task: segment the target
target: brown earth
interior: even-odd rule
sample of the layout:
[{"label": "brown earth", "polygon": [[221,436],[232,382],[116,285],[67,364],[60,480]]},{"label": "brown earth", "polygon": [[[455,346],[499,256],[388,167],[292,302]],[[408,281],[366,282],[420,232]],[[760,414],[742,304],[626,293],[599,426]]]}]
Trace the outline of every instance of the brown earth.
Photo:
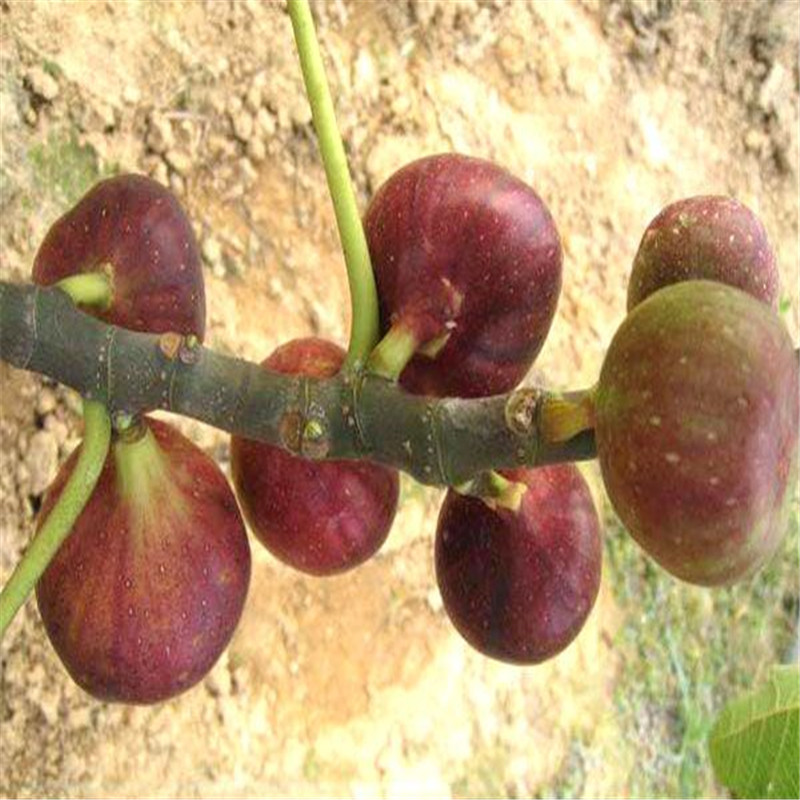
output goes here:
[{"label": "brown earth", "polygon": [[[11,796],[462,796],[481,791],[518,797],[541,793],[563,776],[576,741],[588,754],[578,792],[585,796],[628,795],[639,749],[611,701],[621,671],[614,638],[624,616],[607,583],[586,629],[562,657],[527,671],[489,662],[468,649],[447,623],[435,585],[430,551],[440,493],[406,482],[396,527],[381,555],[350,576],[324,580],[305,579],[278,564],[256,545],[251,596],[234,642],[210,676],[192,692],[154,709],[97,704],[71,683],[47,641],[33,602],[12,625],[0,652],[0,794]],[[595,381],[605,348],[624,313],[627,274],[642,231],[662,206],[674,199],[703,192],[733,194],[762,215],[782,268],[786,321],[798,338],[798,4],[652,0],[541,2],[502,0],[372,2],[352,0],[314,5],[337,111],[362,206],[380,182],[405,162],[424,154],[452,149],[494,160],[532,184],[549,205],[564,240],[565,280],[557,320],[530,379],[556,386],[584,387]],[[1,203],[0,276],[23,281],[46,228],[101,172],[146,171],[173,187],[197,225],[206,264],[210,346],[259,361],[281,341],[311,332],[345,343],[349,312],[344,269],[285,7],[273,2],[0,2]],[[1,365],[0,582],[6,579],[30,536],[42,493],[79,435],[75,399],[68,391]],[[181,419],[180,426],[228,468],[228,438],[212,429]]]}]

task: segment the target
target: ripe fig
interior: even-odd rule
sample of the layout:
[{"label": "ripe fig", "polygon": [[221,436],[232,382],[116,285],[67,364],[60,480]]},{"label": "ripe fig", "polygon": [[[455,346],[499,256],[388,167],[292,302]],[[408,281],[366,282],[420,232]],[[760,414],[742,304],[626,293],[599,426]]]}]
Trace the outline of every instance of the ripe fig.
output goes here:
[{"label": "ripe fig", "polygon": [[772,307],[776,306],[779,289],[779,275],[774,252],[762,222],[751,210],[734,199],[722,196],[698,196],[676,202],[663,209],[650,223],[644,234],[635,257],[628,289],[628,312],[658,289],[681,281],[701,279],[717,281],[743,290]]},{"label": "ripe fig", "polygon": [[528,485],[517,512],[502,508],[490,509],[482,500],[448,491],[440,512],[435,545],[436,575],[444,606],[457,631],[476,649],[489,657],[516,664],[540,663],[565,649],[581,630],[595,602],[600,586],[602,554],[599,523],[588,487],[576,466],[566,464],[546,467],[503,471],[502,476]]},{"label": "ripe fig", "polygon": [[102,181],[91,189],[76,205],[53,224],[39,248],[33,267],[33,281],[47,286],[72,275],[109,269],[112,283],[111,306],[104,310],[87,310],[110,323],[134,330],[160,333],[171,331],[203,339],[205,328],[205,296],[201,260],[192,227],[177,199],[165,187],[145,176],[128,174]]},{"label": "ripe fig", "polygon": [[619,517],[639,544],[668,571],[685,581],[703,585],[728,584],[750,575],[772,556],[785,533],[789,501],[796,488],[798,420],[798,363],[790,337],[778,316],[762,303],[738,289],[709,281],[688,281],[659,290],[632,311],[616,333],[604,361],[596,394],[595,427],[598,454],[607,491]]},{"label": "ripe fig", "polygon": [[[215,462],[168,424],[146,417],[135,441],[115,440],[93,495],[38,584],[36,591],[39,609],[50,640],[71,676],[82,688],[98,699],[131,703],[153,703],[170,698],[194,685],[209,671],[230,640],[242,612],[250,577],[250,552],[244,525],[231,489]],[[46,520],[77,460],[77,451],[65,463],[46,497],[39,519]]]},{"label": "ripe fig", "polygon": [[[321,576],[336,574],[351,569],[374,555],[387,538],[396,510],[399,491],[399,478],[396,470],[364,461],[315,461],[300,457],[274,446],[233,436],[231,454],[233,479],[246,518],[257,537],[277,559],[305,573]],[[263,363],[263,367],[283,373],[330,378],[339,371],[345,356],[344,351],[333,343],[317,338],[291,340],[277,349]]]},{"label": "ripe fig", "polygon": [[520,382],[539,353],[554,317],[561,284],[562,249],[556,227],[546,205],[530,187],[501,168],[484,160],[446,153],[417,160],[398,171],[378,190],[365,215],[365,228],[378,289],[383,327],[415,354],[401,374],[400,383],[408,390],[418,394],[469,397],[484,396],[508,391]]}]

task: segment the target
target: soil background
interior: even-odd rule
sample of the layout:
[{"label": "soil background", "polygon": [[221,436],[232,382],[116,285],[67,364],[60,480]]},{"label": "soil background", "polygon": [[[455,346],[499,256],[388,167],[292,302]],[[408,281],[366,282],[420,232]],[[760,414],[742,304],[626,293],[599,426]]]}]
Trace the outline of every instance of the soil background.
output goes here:
[{"label": "soil background", "polygon": [[[47,641],[33,601],[14,622],[0,650],[0,795],[16,797],[384,796],[389,797],[717,795],[703,742],[721,702],[756,681],[789,645],[797,610],[796,530],[770,569],[742,588],[712,593],[681,586],[654,568],[625,540],[591,465],[586,468],[606,524],[605,580],[594,614],[573,647],[546,665],[524,670],[487,661],[469,649],[448,624],[436,589],[431,555],[440,492],[404,480],[400,514],[382,554],[349,576],[309,580],[276,563],[253,539],[254,571],[247,608],[232,644],[207,679],[183,696],[158,707],[136,708],[96,703],[72,684]],[[423,154],[453,150],[494,160],[531,184],[548,203],[563,238],[564,286],[553,331],[529,379],[547,386],[581,388],[595,382],[605,349],[625,312],[626,276],[647,222],[668,202],[695,194],[732,194],[761,215],[777,252],[783,283],[781,314],[798,340],[798,2],[475,0],[335,1],[313,4],[339,120],[362,206],[392,171]],[[50,225],[98,178],[123,171],[144,171],[172,187],[195,223],[205,262],[209,346],[258,361],[284,340],[312,333],[346,343],[349,310],[343,262],[285,7],[275,2],[0,2],[0,277],[26,281],[37,245]],[[81,435],[76,397],[46,380],[0,365],[0,582],[7,578],[31,536],[43,492]],[[229,470],[229,437],[189,420],[174,421]]]}]

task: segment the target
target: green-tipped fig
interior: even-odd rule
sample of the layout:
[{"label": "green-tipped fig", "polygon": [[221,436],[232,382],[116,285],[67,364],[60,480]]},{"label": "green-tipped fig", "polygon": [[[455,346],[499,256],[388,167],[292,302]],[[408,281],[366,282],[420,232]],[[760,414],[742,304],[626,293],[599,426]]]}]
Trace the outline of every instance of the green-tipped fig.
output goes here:
[{"label": "green-tipped fig", "polygon": [[113,177],[96,184],[75,206],[53,224],[39,248],[33,267],[33,281],[46,286],[74,275],[107,271],[111,279],[112,295],[109,307],[102,311],[96,308],[88,310],[111,324],[139,331],[158,333],[173,331],[203,339],[206,313],[203,273],[199,251],[191,223],[177,199],[164,187],[146,176],[127,174]]},{"label": "green-tipped fig", "polygon": [[[250,577],[250,552],[244,526],[228,481],[212,459],[170,425],[146,417],[138,438],[116,441],[106,461],[98,485],[71,532],[37,586],[37,601],[48,636],[74,681],[98,699],[131,703],[154,703],[173,697],[197,683],[211,668],[228,643],[241,615]],[[77,459],[75,453],[65,464],[47,495],[41,514],[44,519],[60,495]]]},{"label": "green-tipped fig", "polygon": [[628,289],[628,308],[629,312],[652,293],[668,285],[689,280],[711,280],[739,288],[774,308],[777,304],[779,279],[775,256],[762,223],[750,209],[732,198],[720,196],[698,196],[676,202],[663,209],[647,227],[635,257]]},{"label": "green-tipped fig", "polygon": [[629,315],[615,335],[603,365],[596,396],[596,438],[605,487],[618,514],[636,541],[668,571],[687,582],[709,585],[730,583],[748,576],[766,562],[775,551],[786,529],[788,506],[796,487],[798,422],[798,362],[789,336],[778,315],[746,293],[719,283],[692,280],[667,287],[653,294]]}]

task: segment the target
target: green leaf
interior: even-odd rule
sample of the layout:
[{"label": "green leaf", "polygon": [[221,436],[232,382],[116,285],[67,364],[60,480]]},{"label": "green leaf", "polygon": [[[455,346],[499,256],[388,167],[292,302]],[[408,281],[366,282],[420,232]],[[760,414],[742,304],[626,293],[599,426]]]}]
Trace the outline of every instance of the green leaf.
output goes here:
[{"label": "green leaf", "polygon": [[728,704],[719,716],[710,734],[709,745],[712,763],[718,779],[739,797],[756,798],[800,798],[800,666],[773,666],[766,685],[737,698]]}]

